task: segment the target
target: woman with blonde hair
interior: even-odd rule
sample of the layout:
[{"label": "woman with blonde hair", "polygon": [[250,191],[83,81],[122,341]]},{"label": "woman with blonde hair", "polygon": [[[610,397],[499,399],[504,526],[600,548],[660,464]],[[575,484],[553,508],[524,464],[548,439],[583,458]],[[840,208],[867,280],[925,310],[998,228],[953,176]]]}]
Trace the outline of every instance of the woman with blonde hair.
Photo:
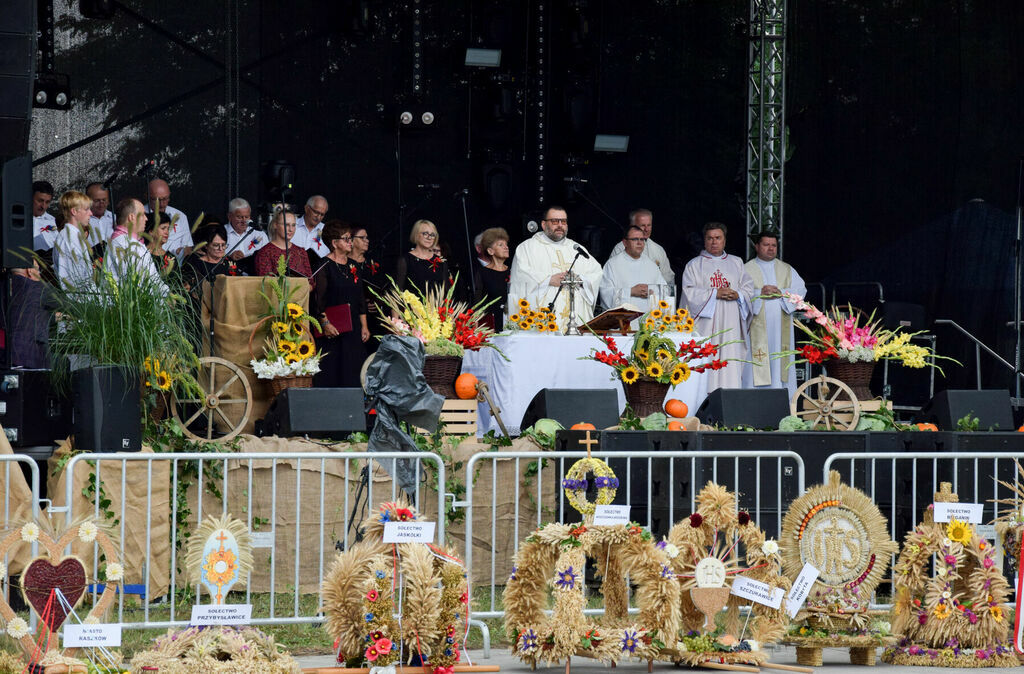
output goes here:
[{"label": "woman with blonde hair", "polygon": [[446,290],[449,279],[449,271],[447,261],[434,250],[440,245],[437,229],[433,222],[423,219],[415,221],[409,237],[414,247],[399,259],[396,274],[396,282],[399,288],[403,290],[415,288],[425,293],[431,288]]}]

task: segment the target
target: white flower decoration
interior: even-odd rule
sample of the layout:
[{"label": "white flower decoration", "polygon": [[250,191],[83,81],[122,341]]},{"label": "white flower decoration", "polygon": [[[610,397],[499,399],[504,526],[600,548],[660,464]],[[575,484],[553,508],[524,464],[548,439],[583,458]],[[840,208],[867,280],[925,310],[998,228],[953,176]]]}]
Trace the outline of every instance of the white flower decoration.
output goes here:
[{"label": "white flower decoration", "polygon": [[773,539],[768,539],[761,545],[761,550],[764,555],[769,556],[779,553],[779,546],[777,542]]},{"label": "white flower decoration", "polygon": [[18,640],[29,634],[29,627],[25,620],[19,617],[15,617],[7,623],[7,634],[13,639]]},{"label": "white flower decoration", "polygon": [[941,596],[942,596],[943,599],[950,599],[951,597],[951,592],[947,590],[943,592]]},{"label": "white flower decoration", "polygon": [[81,541],[87,543],[93,542],[96,538],[98,531],[98,529],[95,523],[91,521],[84,521],[79,527],[78,536]]},{"label": "white flower decoration", "polygon": [[746,639],[746,641],[749,646],[751,651],[760,651],[760,645],[758,641],[753,639]]},{"label": "white flower decoration", "polygon": [[943,566],[941,566],[936,570],[938,574],[940,577],[944,577],[947,573],[947,568]]},{"label": "white flower decoration", "polygon": [[40,532],[39,526],[33,522],[29,522],[21,527],[21,539],[26,542],[37,542]]},{"label": "white flower decoration", "polygon": [[948,548],[952,546],[952,540],[948,538],[944,538],[942,542],[943,546],[947,547]]},{"label": "white flower decoration", "polygon": [[84,619],[83,624],[87,624],[92,625],[99,624],[100,622],[98,617],[93,615],[89,615]]},{"label": "white flower decoration", "polygon": [[107,564],[106,571],[106,577],[108,581],[117,582],[123,579],[124,573],[124,569],[122,565],[116,562]]},{"label": "white flower decoration", "polygon": [[673,559],[678,556],[679,552],[680,552],[678,547],[671,543],[667,543],[664,549],[667,556],[671,559]]}]

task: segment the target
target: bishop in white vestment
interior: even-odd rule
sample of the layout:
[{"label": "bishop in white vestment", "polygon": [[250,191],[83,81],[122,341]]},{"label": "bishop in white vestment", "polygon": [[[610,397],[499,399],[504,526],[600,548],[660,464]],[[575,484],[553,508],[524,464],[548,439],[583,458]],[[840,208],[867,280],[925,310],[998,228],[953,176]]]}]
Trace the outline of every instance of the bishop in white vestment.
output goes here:
[{"label": "bishop in white vestment", "polygon": [[[705,250],[686,265],[682,280],[682,292],[688,308],[695,321],[695,331],[702,335],[712,336],[711,343],[722,345],[718,358],[727,361],[749,360],[748,326],[751,313],[751,301],[754,295],[753,283],[740,258],[725,253],[725,226],[710,222],[705,228]],[[724,369],[707,371],[707,390],[709,394],[717,388],[741,388],[744,363],[731,361]]]},{"label": "bishop in white vestment", "polygon": [[[766,388],[787,388],[790,398],[795,394],[797,384],[792,356],[772,359],[771,354],[794,349],[795,345],[792,315],[796,309],[794,304],[784,299],[755,299],[752,303],[752,318],[750,326],[751,354],[752,365],[748,365],[744,383],[745,387]],[[806,287],[802,278],[791,266],[777,259],[778,241],[774,234],[763,232],[758,234],[755,244],[757,256],[746,263],[745,267],[753,280],[755,291],[755,296],[791,292],[803,297],[806,293]]]},{"label": "bishop in white vestment", "polygon": [[[577,253],[577,246],[584,251],[573,267],[573,273],[580,277],[583,285],[576,291],[575,306],[577,324],[585,323],[593,317],[593,307],[597,298],[602,274],[602,267],[583,247],[567,237],[567,217],[564,210],[550,207],[541,223],[542,230],[516,248],[510,274],[510,295],[509,306],[513,308],[519,299],[527,299],[535,311],[551,302],[558,291],[559,285]],[[559,329],[564,332],[568,322],[569,312],[569,293],[567,287],[558,296],[554,311]]]}]

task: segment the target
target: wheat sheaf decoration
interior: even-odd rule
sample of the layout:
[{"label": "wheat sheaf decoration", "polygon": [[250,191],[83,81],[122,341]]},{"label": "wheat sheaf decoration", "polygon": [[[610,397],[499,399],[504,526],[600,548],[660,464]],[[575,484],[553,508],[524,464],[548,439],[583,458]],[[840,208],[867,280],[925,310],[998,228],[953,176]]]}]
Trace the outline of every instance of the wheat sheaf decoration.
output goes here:
[{"label": "wheat sheaf decoration", "polygon": [[235,584],[245,581],[253,566],[252,541],[248,527],[244,522],[225,513],[221,517],[208,516],[193,533],[187,544],[184,561],[191,581],[204,586],[209,592],[215,604],[223,604],[227,594]]}]

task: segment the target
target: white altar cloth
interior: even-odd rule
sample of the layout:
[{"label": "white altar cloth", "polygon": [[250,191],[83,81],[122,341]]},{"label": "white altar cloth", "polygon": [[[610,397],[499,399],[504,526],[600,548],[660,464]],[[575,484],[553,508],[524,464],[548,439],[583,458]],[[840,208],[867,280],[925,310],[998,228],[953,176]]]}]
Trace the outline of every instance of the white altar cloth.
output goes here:
[{"label": "white altar cloth", "polygon": [[[600,362],[578,359],[589,353],[592,347],[604,348],[602,342],[593,335],[570,336],[520,332],[512,335],[493,337],[492,341],[510,360],[505,360],[493,349],[487,348],[465,352],[461,372],[469,372],[488,384],[493,399],[500,408],[503,421],[512,435],[520,435],[520,422],[533,397],[543,388],[616,389],[620,414],[625,406],[625,397],[620,380],[612,378],[613,368]],[[706,397],[706,374],[694,372],[687,381],[669,389],[666,399],[677,398],[686,403],[692,416]],[[485,402],[479,405],[478,433],[482,435],[492,429],[501,433]],[[627,354],[632,347],[633,336],[613,335],[619,350]],[[701,337],[695,333],[669,333],[665,335],[677,344]],[[588,421],[586,411],[581,409],[579,421]]]}]

